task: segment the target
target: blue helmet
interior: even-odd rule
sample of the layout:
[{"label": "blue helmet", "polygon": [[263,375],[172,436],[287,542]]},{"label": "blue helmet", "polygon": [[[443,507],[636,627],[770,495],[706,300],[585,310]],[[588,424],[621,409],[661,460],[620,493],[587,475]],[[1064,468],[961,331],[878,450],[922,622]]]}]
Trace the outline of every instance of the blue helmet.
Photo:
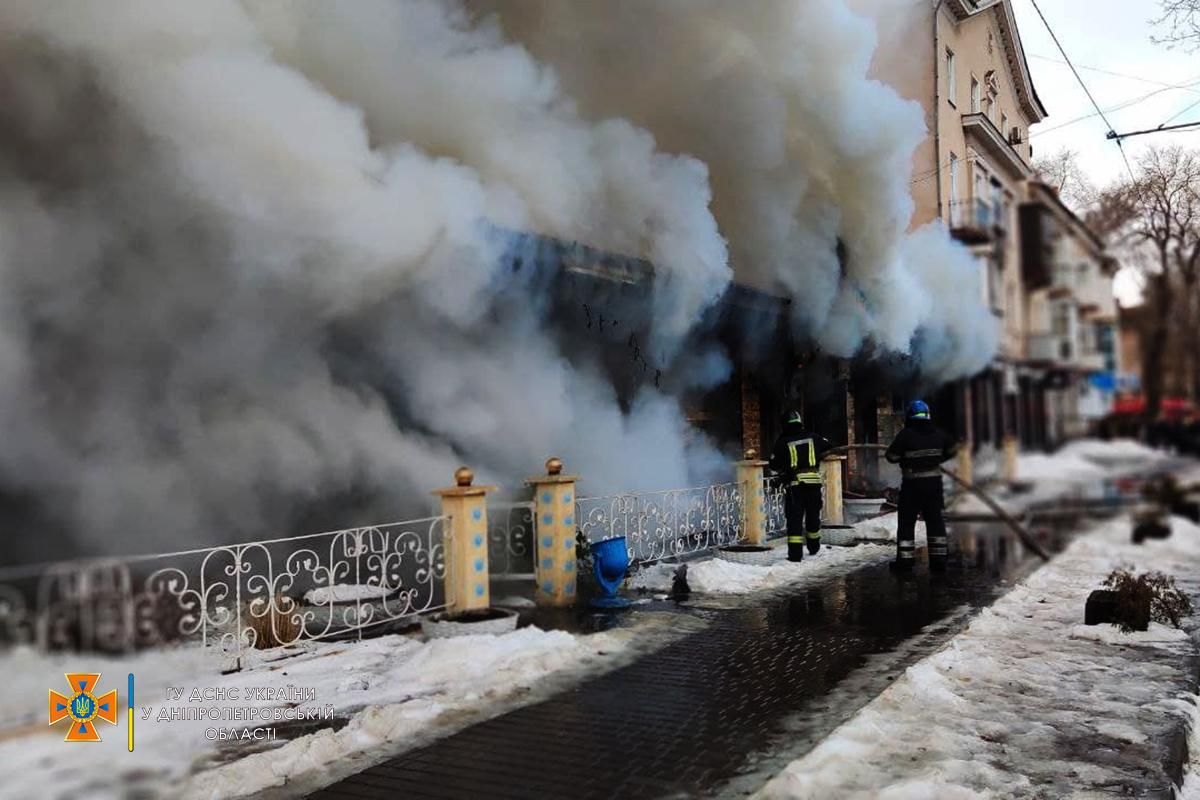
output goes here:
[{"label": "blue helmet", "polygon": [[921,400],[914,400],[907,405],[907,418],[910,420],[931,420],[931,413],[928,404]]}]

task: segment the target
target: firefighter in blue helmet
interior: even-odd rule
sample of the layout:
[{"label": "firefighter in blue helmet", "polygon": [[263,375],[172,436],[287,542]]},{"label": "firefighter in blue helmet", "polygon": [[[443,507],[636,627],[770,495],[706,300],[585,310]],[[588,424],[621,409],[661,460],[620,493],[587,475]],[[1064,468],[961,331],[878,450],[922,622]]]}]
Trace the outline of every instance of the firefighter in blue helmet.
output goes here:
[{"label": "firefighter in blue helmet", "polygon": [[933,426],[929,407],[924,401],[915,400],[907,407],[907,424],[886,450],[886,460],[901,465],[902,475],[898,515],[897,558],[892,567],[899,571],[912,571],[915,554],[915,525],[918,515],[925,519],[931,570],[939,571],[945,568],[948,551],[947,535],[943,516],[944,502],[940,465],[955,456],[957,447],[953,436]]},{"label": "firefighter in blue helmet", "polygon": [[803,561],[805,546],[812,556],[820,551],[822,496],[822,482],[819,465],[822,457],[831,447],[827,439],[807,430],[798,410],[785,414],[783,431],[775,443],[769,463],[772,470],[783,476],[786,488],[785,503],[788,543],[788,557],[790,561]]}]

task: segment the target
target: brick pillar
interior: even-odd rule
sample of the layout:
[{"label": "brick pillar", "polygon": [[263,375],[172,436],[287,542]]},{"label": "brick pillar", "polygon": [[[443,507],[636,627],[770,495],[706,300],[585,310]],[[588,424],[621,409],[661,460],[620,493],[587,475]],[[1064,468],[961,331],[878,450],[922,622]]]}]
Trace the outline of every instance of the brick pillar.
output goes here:
[{"label": "brick pillar", "polygon": [[741,495],[742,516],[741,523],[743,537],[747,545],[764,547],[767,536],[767,526],[768,516],[766,506],[767,501],[764,484],[764,468],[769,462],[757,459],[757,451],[752,447],[745,451],[745,460],[734,462],[736,479]]},{"label": "brick pillar", "polygon": [[488,529],[486,494],[496,488],[488,486],[473,487],[473,471],[464,466],[455,471],[456,486],[434,491],[441,499],[441,514],[450,518],[449,527],[445,532],[444,549],[446,561],[445,591],[447,604],[452,615],[459,615],[473,610],[488,609],[490,602],[490,596],[487,543]]},{"label": "brick pillar", "polygon": [[536,600],[538,605],[560,607],[573,605],[576,599],[577,583],[575,504],[578,476],[562,475],[563,464],[559,458],[549,458],[546,463],[546,474],[528,479],[526,483],[533,487],[535,506],[535,570],[537,587]]}]

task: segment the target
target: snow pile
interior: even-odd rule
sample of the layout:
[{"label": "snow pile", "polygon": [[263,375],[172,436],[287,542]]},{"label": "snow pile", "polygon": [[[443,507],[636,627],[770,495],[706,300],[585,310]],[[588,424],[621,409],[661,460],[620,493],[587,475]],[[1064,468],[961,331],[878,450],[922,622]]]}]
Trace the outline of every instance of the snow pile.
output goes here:
[{"label": "snow pile", "polygon": [[327,605],[331,603],[350,603],[361,600],[381,599],[387,593],[382,586],[351,584],[336,584],[336,585],[309,590],[304,596],[305,602],[315,605]]},{"label": "snow pile", "polygon": [[1163,453],[1132,439],[1119,439],[1108,441],[1092,439],[1083,439],[1066,444],[1059,452],[1077,456],[1100,463],[1113,463],[1135,461],[1154,461],[1167,457]]},{"label": "snow pile", "polygon": [[1200,696],[1194,699],[1191,711],[1192,722],[1188,745],[1188,749],[1191,759],[1184,777],[1184,781],[1179,793],[1180,800],[1200,800]]},{"label": "snow pile", "polygon": [[[889,513],[871,519],[865,520],[855,525],[855,535],[860,539],[875,541],[896,541],[898,534],[898,517],[896,513]],[[915,527],[915,538],[917,542],[925,541],[925,524],[923,520],[918,520]]]},{"label": "snow pile", "polygon": [[1017,479],[1023,481],[1080,482],[1092,479],[1103,479],[1107,473],[1102,467],[1078,455],[1060,453],[1050,455],[1034,453],[1019,456],[1017,462]]},{"label": "snow pile", "polygon": [[527,597],[517,596],[507,596],[492,600],[492,605],[498,607],[514,609],[527,608],[532,608],[536,606],[535,601]]},{"label": "snow pile", "polygon": [[[806,556],[803,562],[790,562],[786,560],[786,548],[777,548],[778,560],[773,564],[764,566],[735,563],[718,558],[688,563],[687,568],[687,581],[691,591],[706,594],[743,595],[809,583],[818,583],[834,577],[852,572],[863,566],[885,560],[894,555],[894,548],[888,545],[863,544],[855,547],[826,547],[816,556]],[[657,564],[639,573],[629,582],[632,588],[654,591],[666,591],[672,588],[675,573],[679,566],[674,564]]]},{"label": "snow pile", "polygon": [[1051,455],[1036,453],[1018,455],[1017,464],[1017,479],[1024,481],[1067,483],[1080,483],[1109,477],[1142,464],[1148,464],[1165,457],[1160,453],[1133,440],[1123,439],[1109,441],[1082,439],[1067,444]]},{"label": "snow pile", "polygon": [[[91,657],[82,665],[77,656],[40,655],[26,648],[11,653],[1,709],[22,708],[25,718],[1,720],[6,724],[25,723],[21,734],[0,739],[0,762],[7,767],[0,797],[19,799],[41,796],[49,784],[62,796],[119,797],[141,789],[153,794],[169,784],[180,797],[235,797],[285,783],[328,782],[332,763],[340,770],[366,767],[366,760],[409,748],[480,717],[500,712],[553,674],[561,678],[588,667],[612,665],[606,657],[622,652],[628,632],[582,636],[526,628],[501,636],[475,636],[426,642],[402,636],[387,636],[360,642],[312,644],[302,656],[256,664],[242,672],[220,677],[215,653],[192,647],[151,652],[128,659]],[[138,705],[149,709],[150,717],[136,716],[136,752],[126,753],[124,730],[101,727],[102,742],[88,747],[65,747],[62,730],[45,726],[45,693],[54,676],[84,667],[102,673],[100,688],[123,686],[125,673],[136,673]],[[315,698],[296,705],[300,711],[332,705],[336,716],[351,719],[339,732],[326,729],[290,741],[258,753],[253,742],[213,742],[205,737],[206,728],[242,729],[281,723],[157,719],[163,708],[234,708],[287,706],[285,699],[246,701],[247,688],[291,686],[315,692]],[[191,690],[239,689],[240,699],[190,702]],[[184,687],[182,699],[167,701],[166,687]]]},{"label": "snow pile", "polygon": [[[803,562],[795,563],[787,561],[786,545],[776,545],[774,551],[775,563],[768,565],[752,565],[735,563],[718,558],[688,563],[687,578],[689,587],[692,592],[742,595],[781,588],[799,583],[819,581],[851,572],[858,568],[894,556],[894,548],[890,545],[862,543],[854,547],[824,547],[817,557],[806,556]],[[661,563],[650,566],[637,574],[628,582],[631,588],[649,591],[664,592],[672,589],[679,565]],[[898,515],[890,513],[852,525],[855,538],[872,542],[894,542],[897,537]],[[915,540],[919,543],[926,540],[924,521],[918,521],[915,530]]]},{"label": "snow pile", "polygon": [[1155,626],[1145,634],[1123,634],[1110,626],[1088,629],[1079,626],[1086,597],[1115,566],[1162,570],[1176,576],[1180,586],[1195,598],[1200,592],[1200,527],[1174,518],[1172,538],[1136,546],[1129,543],[1129,520],[1112,521],[1080,540],[984,612],[940,652],[913,667],[825,741],[770,782],[760,793],[764,798],[885,797],[1061,797],[1079,789],[1102,788],[1112,792],[1161,772],[1160,753],[1154,746],[1193,708],[1187,663],[1195,647],[1185,634]]},{"label": "snow pile", "polygon": [[[1053,454],[1027,453],[1018,455],[1016,473],[1017,480],[1034,484],[1032,490],[1019,494],[1010,494],[1002,488],[990,493],[993,498],[1011,512],[1019,512],[1036,504],[1051,501],[1071,493],[1090,490],[1102,491],[1104,480],[1116,478],[1150,465],[1165,456],[1132,440],[1105,441],[1085,439],[1068,444]],[[955,509],[962,512],[987,511],[987,506],[975,496],[967,494],[957,501]],[[977,469],[976,477],[981,479],[982,475]]]}]

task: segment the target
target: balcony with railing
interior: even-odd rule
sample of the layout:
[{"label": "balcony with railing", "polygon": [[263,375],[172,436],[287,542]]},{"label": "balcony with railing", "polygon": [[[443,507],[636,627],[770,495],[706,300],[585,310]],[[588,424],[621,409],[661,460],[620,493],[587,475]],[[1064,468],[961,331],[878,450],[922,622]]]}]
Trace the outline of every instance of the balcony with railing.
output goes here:
[{"label": "balcony with railing", "polygon": [[1106,358],[1105,354],[1099,351],[1086,351],[1078,354],[1073,365],[1081,371],[1090,372],[1102,372],[1106,370]]},{"label": "balcony with railing", "polygon": [[1028,359],[1033,362],[1049,365],[1068,366],[1075,359],[1076,349],[1071,337],[1061,334],[1043,332],[1031,334],[1028,340]]},{"label": "balcony with railing", "polygon": [[962,115],[963,130],[969,145],[973,145],[991,156],[990,163],[1001,168],[1014,180],[1026,180],[1032,175],[1032,169],[1017,150],[1010,138],[1009,132],[1002,132],[992,120],[984,113],[976,112]]},{"label": "balcony with railing", "polygon": [[994,241],[999,229],[998,221],[999,217],[995,212],[993,205],[979,198],[950,202],[950,228],[952,236],[966,244],[985,244]]}]

